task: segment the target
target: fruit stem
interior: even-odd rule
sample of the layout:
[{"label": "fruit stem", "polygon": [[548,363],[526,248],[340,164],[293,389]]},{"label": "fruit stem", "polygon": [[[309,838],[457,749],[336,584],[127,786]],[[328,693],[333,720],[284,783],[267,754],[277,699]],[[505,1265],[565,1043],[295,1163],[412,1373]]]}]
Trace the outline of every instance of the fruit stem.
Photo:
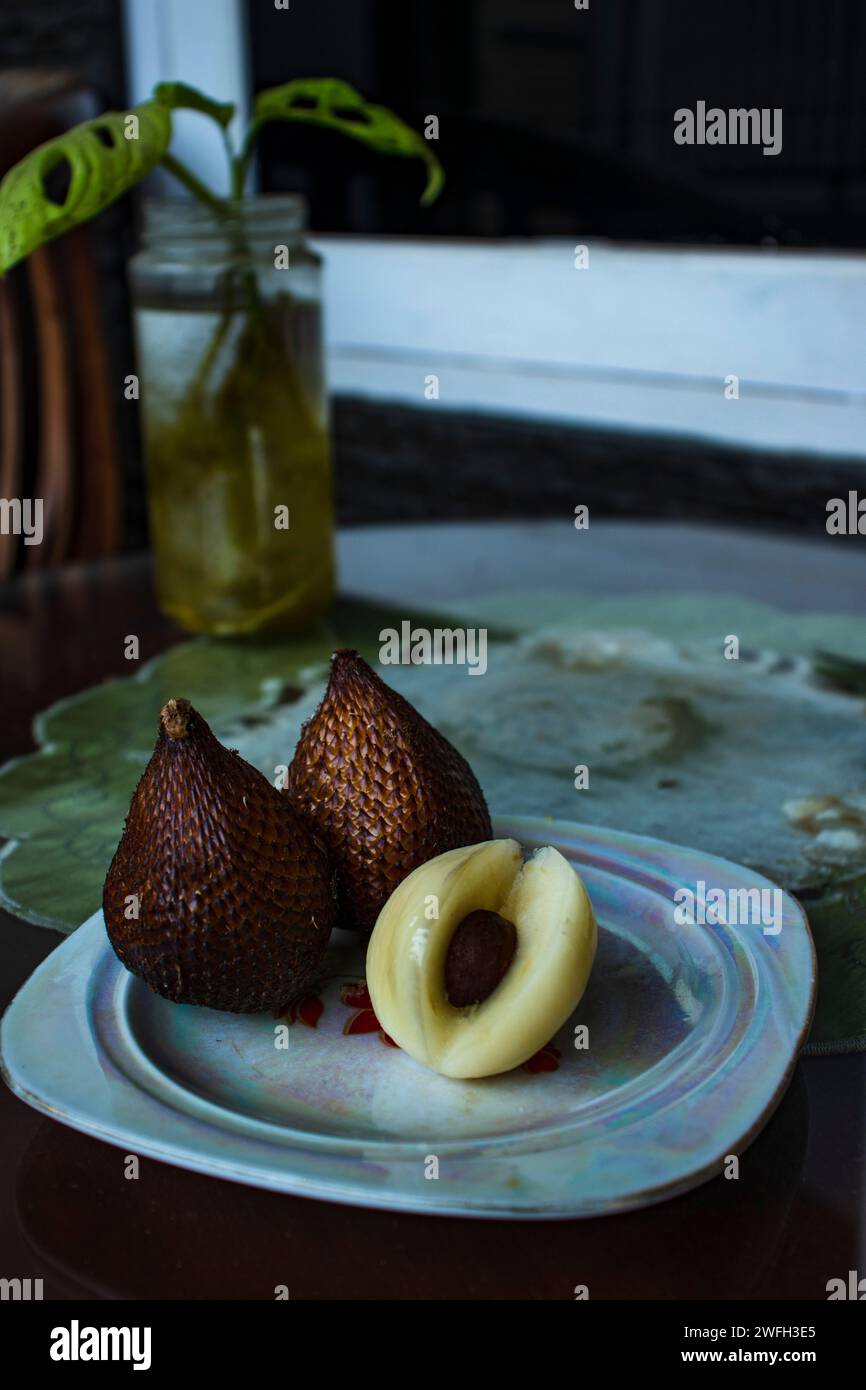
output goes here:
[{"label": "fruit stem", "polygon": [[161,710],[160,717],[161,725],[167,735],[173,739],[180,739],[187,736],[189,717],[193,708],[187,699],[170,699]]}]

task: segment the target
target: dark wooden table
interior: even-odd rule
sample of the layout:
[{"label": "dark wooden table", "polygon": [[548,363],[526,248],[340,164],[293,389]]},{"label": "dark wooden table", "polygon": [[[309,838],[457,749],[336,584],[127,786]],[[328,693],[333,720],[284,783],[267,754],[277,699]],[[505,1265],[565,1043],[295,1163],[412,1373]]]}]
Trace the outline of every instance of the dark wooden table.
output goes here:
[{"label": "dark wooden table", "polygon": [[[801,1059],[791,1086],[767,1127],[743,1157],[739,1181],[716,1180],[681,1198],[629,1215],[573,1222],[535,1223],[477,1222],[366,1211],[261,1192],[144,1160],[137,1183],[124,1179],[122,1152],[45,1119],[0,1087],[0,1276],[43,1277],[45,1297],[212,1298],[271,1299],[276,1284],[288,1284],[292,1298],[494,1298],[573,1299],[575,1285],[587,1284],[591,1298],[825,1298],[828,1279],[866,1270],[864,1239],[866,1055]],[[566,523],[502,526],[419,527],[348,532],[340,540],[345,591],[387,598],[397,585],[406,604],[511,587],[627,592],[699,586],[749,594],[797,610],[860,608],[866,588],[866,547],[775,540],[705,528],[595,523],[589,543],[576,552]],[[1,759],[32,749],[31,717],[48,703],[111,675],[128,675],[123,638],[135,632],[145,659],[181,637],[155,609],[146,560],[134,559],[17,583],[0,592]],[[5,1004],[61,937],[0,913],[0,1003]]]}]

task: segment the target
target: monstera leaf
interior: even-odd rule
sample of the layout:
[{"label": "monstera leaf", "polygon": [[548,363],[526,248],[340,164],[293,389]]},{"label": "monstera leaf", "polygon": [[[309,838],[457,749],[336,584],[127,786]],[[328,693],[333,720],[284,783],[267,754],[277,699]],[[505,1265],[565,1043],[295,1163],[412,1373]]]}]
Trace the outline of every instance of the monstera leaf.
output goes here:
[{"label": "monstera leaf", "polygon": [[428,205],[436,198],[444,182],[443,171],[428,142],[386,108],[366,103],[355,89],[342,80],[327,78],[304,78],[263,92],[256,98],[252,135],[264,124],[274,120],[297,121],[335,130],[363,142],[379,153],[419,158],[425,162],[428,178],[421,202]]},{"label": "monstera leaf", "polygon": [[[15,166],[0,183],[0,276],[38,247],[93,217],[141,180],[161,161],[185,186],[223,218],[229,206],[169,152],[173,109],[195,110],[215,120],[225,133],[235,114],[234,104],[218,102],[183,82],[157,83],[151,99],[127,112],[110,112],[76,127],[33,151]],[[422,159],[428,172],[422,203],[432,203],[444,183],[443,172],[427,141],[386,108],[366,103],[355,89],[339,79],[299,79],[260,94],[241,154],[236,157],[225,135],[232,170],[233,200],[241,199],[253,142],[261,126],[273,120],[296,121],[340,131],[382,153]]]},{"label": "monstera leaf", "polygon": [[171,115],[168,103],[151,100],[127,112],[110,112],[78,126],[37,148],[10,170],[0,185],[0,275],[39,246],[96,215],[149,173],[165,154],[171,135]]}]

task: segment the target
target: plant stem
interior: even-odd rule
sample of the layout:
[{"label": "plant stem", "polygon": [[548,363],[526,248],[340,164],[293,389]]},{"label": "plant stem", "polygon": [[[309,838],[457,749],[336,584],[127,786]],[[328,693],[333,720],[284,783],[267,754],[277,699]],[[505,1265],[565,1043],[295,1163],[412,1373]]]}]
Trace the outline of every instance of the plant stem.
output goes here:
[{"label": "plant stem", "polygon": [[242,141],[239,153],[233,161],[232,194],[233,199],[240,199],[243,195],[249,161],[252,153],[254,142],[257,136],[258,126],[253,122],[248,128]]},{"label": "plant stem", "polygon": [[[200,201],[209,206],[220,219],[227,220],[232,216],[232,203],[236,203],[242,198],[245,170],[243,154],[235,158],[231,153],[231,145],[225,142],[231,165],[233,186],[231,203],[215,194],[184,164],[174,156],[167,152],[162,156],[161,164]],[[247,267],[242,273],[241,280],[247,309],[250,314],[258,314],[262,308],[255,274]],[[242,226],[235,225],[233,216],[228,229],[230,243],[235,254],[242,260],[247,259],[249,253]],[[234,276],[233,270],[228,277],[226,289],[227,295],[226,313],[229,317],[233,311],[231,300]],[[218,328],[214,351],[218,349],[227,326],[227,321]],[[254,131],[250,129],[244,147],[249,148]],[[210,353],[205,361],[210,366]]]},{"label": "plant stem", "polygon": [[174,156],[167,152],[162,157],[161,163],[175,178],[201,201],[207,204],[220,216],[225,216],[228,212],[228,207],[226,201],[215,194],[203,183],[180,161]]},{"label": "plant stem", "polygon": [[243,196],[246,177],[246,169],[241,157],[237,155],[232,161],[231,169],[232,173],[231,198],[236,201],[241,200]]}]

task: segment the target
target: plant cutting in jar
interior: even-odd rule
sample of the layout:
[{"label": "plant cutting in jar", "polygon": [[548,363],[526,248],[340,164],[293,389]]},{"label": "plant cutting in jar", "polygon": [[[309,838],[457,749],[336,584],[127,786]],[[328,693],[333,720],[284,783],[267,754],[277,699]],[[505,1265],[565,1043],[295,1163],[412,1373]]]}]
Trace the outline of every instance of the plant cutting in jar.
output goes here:
[{"label": "plant cutting in jar", "polygon": [[[139,350],[145,364],[167,360],[162,372],[146,370],[142,389],[153,545],[161,601],[165,609],[189,629],[229,634],[298,626],[319,613],[332,594],[330,470],[325,419],[315,386],[302,371],[300,343],[318,338],[318,324],[289,278],[280,277],[278,290],[264,294],[260,274],[263,237],[256,218],[262,203],[246,195],[251,160],[261,127],[273,122],[297,122],[343,133],[378,152],[422,160],[427,176],[421,202],[432,203],[443,184],[442,169],[427,141],[386,108],[368,103],[341,79],[298,79],[257,95],[251,121],[235,148],[227,131],[236,110],[178,82],[158,83],[149,100],[125,112],[110,112],[79,125],[30,153],[0,182],[0,275],[47,242],[93,217],[162,165],[197,199],[185,216],[184,237],[196,236],[218,267],[211,287],[191,298],[173,273],[165,303],[149,301],[145,329],[139,319]],[[230,171],[230,195],[221,197],[170,152],[173,111],[193,109],[214,120],[222,130]],[[270,259],[277,268],[290,268],[275,201],[267,226]],[[297,511],[291,550],[276,528],[274,512]],[[166,309],[173,313],[173,340],[166,330]]]}]

